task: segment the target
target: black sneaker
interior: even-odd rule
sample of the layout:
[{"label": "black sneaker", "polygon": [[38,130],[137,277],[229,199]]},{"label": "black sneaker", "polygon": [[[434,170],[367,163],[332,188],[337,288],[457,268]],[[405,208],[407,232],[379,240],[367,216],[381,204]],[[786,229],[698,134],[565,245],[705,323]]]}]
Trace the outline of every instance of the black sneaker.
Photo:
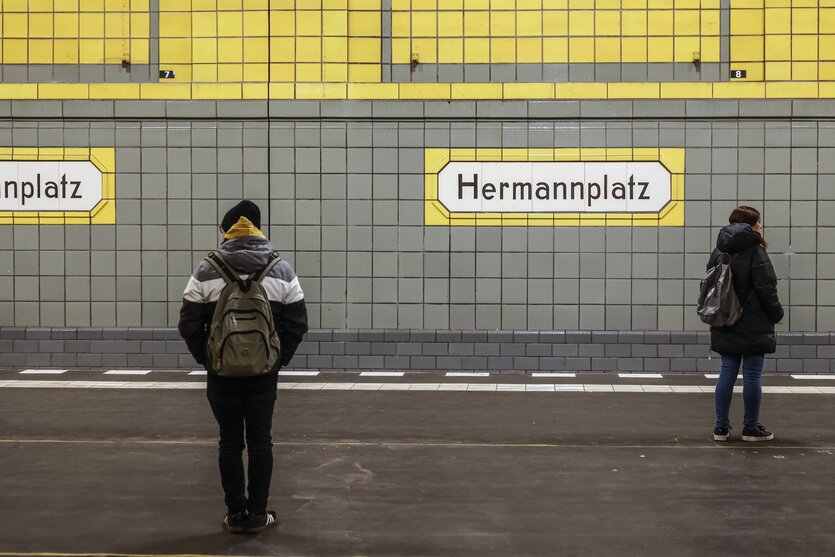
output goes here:
[{"label": "black sneaker", "polygon": [[242,512],[228,513],[223,520],[223,528],[230,533],[240,533],[244,532],[244,525],[245,511]]},{"label": "black sneaker", "polygon": [[242,523],[242,528],[241,532],[246,533],[257,533],[265,530],[271,527],[276,526],[278,522],[274,511],[268,511],[264,514],[259,514],[247,513],[244,517]]},{"label": "black sneaker", "polygon": [[725,428],[715,428],[713,434],[714,441],[720,441],[724,442],[729,440],[731,427],[729,426]]},{"label": "black sneaker", "polygon": [[755,428],[744,428],[742,436],[742,441],[752,442],[763,441],[771,441],[774,437],[773,433],[769,431],[759,423]]}]

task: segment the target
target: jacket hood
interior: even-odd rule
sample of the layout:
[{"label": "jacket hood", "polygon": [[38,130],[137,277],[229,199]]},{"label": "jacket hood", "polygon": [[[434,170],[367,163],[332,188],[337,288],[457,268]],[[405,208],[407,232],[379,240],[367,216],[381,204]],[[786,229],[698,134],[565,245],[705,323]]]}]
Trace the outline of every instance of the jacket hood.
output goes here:
[{"label": "jacket hood", "polygon": [[716,247],[721,251],[733,254],[744,250],[758,243],[760,235],[751,228],[750,224],[740,223],[732,223],[723,227],[720,231],[717,238]]},{"label": "jacket hood", "polygon": [[269,240],[262,236],[243,236],[225,240],[221,244],[217,250],[230,265],[241,274],[248,274],[260,270],[266,265],[274,249]]}]

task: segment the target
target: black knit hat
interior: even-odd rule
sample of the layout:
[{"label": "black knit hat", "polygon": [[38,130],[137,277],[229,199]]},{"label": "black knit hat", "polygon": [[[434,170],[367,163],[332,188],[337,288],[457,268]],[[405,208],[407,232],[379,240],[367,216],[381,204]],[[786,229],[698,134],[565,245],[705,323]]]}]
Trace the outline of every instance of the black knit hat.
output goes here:
[{"label": "black knit hat", "polygon": [[222,231],[227,232],[241,217],[245,217],[257,227],[260,229],[261,225],[261,217],[260,210],[256,204],[249,200],[243,200],[228,211],[224,216],[220,226]]}]

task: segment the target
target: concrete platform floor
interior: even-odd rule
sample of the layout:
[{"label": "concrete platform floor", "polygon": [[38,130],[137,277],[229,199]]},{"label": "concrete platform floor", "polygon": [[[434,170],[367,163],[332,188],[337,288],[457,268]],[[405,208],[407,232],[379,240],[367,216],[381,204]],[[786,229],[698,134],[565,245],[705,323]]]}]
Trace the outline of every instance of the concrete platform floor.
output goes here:
[{"label": "concrete platform floor", "polygon": [[[507,556],[830,556],[835,554],[835,395],[766,394],[762,421],[776,432],[771,444],[712,443],[712,394],[702,393],[280,391],[275,421],[275,466],[271,502],[282,522],[278,528],[250,537],[228,535],[219,528],[224,511],[216,463],[216,428],[202,390],[155,390],[0,388],[0,555],[102,555]],[[736,396],[733,411],[736,437],[741,433],[741,396]]]}]

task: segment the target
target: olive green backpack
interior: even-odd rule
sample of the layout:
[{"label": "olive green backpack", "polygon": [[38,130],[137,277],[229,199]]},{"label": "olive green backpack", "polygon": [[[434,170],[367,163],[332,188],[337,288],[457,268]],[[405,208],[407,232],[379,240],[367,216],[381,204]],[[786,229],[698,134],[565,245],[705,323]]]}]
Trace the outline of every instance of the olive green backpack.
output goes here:
[{"label": "olive green backpack", "polygon": [[280,340],[277,333],[269,300],[261,282],[280,259],[277,252],[273,252],[264,268],[244,279],[216,252],[211,252],[206,259],[215,269],[226,284],[219,297],[211,323],[207,350],[211,367],[217,375],[225,377],[241,377],[262,375],[270,372],[280,357]]}]

